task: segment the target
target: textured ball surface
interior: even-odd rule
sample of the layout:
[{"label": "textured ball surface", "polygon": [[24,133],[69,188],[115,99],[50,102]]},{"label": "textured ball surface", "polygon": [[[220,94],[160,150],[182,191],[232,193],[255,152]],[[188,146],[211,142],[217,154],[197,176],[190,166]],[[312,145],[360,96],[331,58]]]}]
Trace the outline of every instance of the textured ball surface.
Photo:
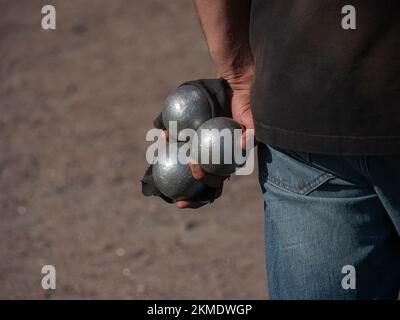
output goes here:
[{"label": "textured ball surface", "polygon": [[[242,129],[242,126],[237,122],[230,118],[222,117],[216,117],[205,122],[197,129],[197,137],[198,141],[196,145],[195,141],[192,146],[192,152],[197,157],[197,161],[206,172],[216,175],[223,176],[233,174],[238,166],[235,162],[234,153],[235,148],[240,148],[240,138],[238,141],[234,141],[234,129]],[[230,163],[224,161],[225,157],[224,143],[227,143],[232,152],[228,159]],[[213,152],[219,152],[219,163],[212,163],[212,158]],[[229,138],[225,138],[223,134],[219,134],[217,133],[224,129],[228,129],[231,133]],[[201,159],[208,159],[208,163],[206,163]],[[209,131],[216,128],[218,132]],[[204,152],[204,158],[200,157]]]},{"label": "textured ball surface", "polygon": [[154,182],[161,193],[170,198],[176,200],[190,199],[204,191],[205,185],[200,182],[195,180],[192,176],[190,168],[187,164],[182,164],[170,157],[166,157],[165,159],[162,159],[153,165],[152,173]]},{"label": "textured ball surface", "polygon": [[[207,98],[200,89],[192,85],[186,85],[179,87],[167,97],[164,108],[162,112],[162,120],[168,131],[169,131],[169,121],[177,121],[177,135],[178,135],[181,130],[189,128],[195,130],[197,130],[200,125],[212,117],[212,111]],[[177,138],[172,131],[168,133],[176,138]]]}]

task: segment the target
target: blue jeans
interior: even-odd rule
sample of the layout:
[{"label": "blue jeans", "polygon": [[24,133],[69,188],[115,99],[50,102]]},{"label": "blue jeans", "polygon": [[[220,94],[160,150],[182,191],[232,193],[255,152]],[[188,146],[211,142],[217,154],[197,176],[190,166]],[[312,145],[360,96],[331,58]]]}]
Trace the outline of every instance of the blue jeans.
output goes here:
[{"label": "blue jeans", "polygon": [[268,285],[270,299],[398,299],[400,284],[400,156],[349,156],[327,155],[290,151],[263,145],[259,145],[259,177],[265,199],[265,244]]}]

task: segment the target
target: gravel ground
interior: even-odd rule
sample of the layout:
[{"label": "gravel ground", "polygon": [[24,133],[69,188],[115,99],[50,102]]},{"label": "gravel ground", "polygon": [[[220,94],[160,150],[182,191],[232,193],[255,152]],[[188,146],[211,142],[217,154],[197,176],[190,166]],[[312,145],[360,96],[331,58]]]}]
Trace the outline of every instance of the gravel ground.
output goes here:
[{"label": "gravel ground", "polygon": [[[38,0],[0,1],[0,210],[0,298],[73,299],[180,299],[266,299],[263,244],[263,203],[256,176],[234,177],[226,186],[222,199],[197,211],[180,211],[156,198],[144,198],[141,193],[140,179],[146,167],[145,152],[147,145],[145,135],[168,93],[185,80],[215,76],[191,1],[78,0],[52,1],[57,10],[57,30],[45,31],[41,29],[41,7],[48,2]],[[47,264],[54,265],[57,272],[57,290],[44,291],[41,286],[41,267]]]}]

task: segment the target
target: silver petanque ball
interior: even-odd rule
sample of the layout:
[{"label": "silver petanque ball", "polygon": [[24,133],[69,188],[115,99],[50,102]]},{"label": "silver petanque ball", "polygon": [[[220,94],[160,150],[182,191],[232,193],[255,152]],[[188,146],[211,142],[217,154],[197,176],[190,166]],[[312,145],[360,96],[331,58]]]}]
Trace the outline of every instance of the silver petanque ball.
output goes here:
[{"label": "silver petanque ball", "polygon": [[189,166],[181,163],[172,157],[167,156],[153,165],[152,173],[154,182],[161,193],[170,198],[176,200],[190,199],[202,192],[205,188],[205,185],[195,180],[192,176]]},{"label": "silver petanque ball", "polygon": [[[223,176],[233,174],[238,166],[235,162],[234,153],[235,148],[240,148],[240,139],[235,140],[234,130],[238,129],[242,130],[242,126],[237,122],[230,118],[224,117],[217,117],[204,122],[198,129],[196,135],[198,141],[193,140],[192,151],[193,155],[204,170],[205,171],[211,174]],[[215,152],[219,153],[219,162],[213,164],[213,153]],[[230,152],[230,154],[225,155],[225,151]],[[207,161],[203,161],[204,158]]]},{"label": "silver petanque ball", "polygon": [[[207,98],[200,89],[192,85],[186,85],[179,87],[172,93],[168,96],[165,102],[165,106],[162,112],[162,119],[164,124],[172,137],[178,138],[179,133],[181,130],[189,128],[195,130],[204,122],[212,117],[212,112],[211,107]],[[177,136],[175,136],[169,126],[170,121],[177,121]]]}]

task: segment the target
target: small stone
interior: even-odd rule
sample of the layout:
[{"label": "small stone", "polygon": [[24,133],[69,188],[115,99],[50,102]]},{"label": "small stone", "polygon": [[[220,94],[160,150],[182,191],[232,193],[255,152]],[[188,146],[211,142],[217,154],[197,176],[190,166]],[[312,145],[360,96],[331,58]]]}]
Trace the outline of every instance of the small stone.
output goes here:
[{"label": "small stone", "polygon": [[123,273],[124,276],[130,276],[131,272],[129,268],[124,268],[122,273]]},{"label": "small stone", "polygon": [[20,215],[22,215],[26,214],[27,209],[25,208],[27,207],[22,206],[18,206],[17,210]]},{"label": "small stone", "polygon": [[119,249],[116,249],[116,255],[120,257],[124,256],[125,254],[125,249],[121,248],[117,248]]}]

